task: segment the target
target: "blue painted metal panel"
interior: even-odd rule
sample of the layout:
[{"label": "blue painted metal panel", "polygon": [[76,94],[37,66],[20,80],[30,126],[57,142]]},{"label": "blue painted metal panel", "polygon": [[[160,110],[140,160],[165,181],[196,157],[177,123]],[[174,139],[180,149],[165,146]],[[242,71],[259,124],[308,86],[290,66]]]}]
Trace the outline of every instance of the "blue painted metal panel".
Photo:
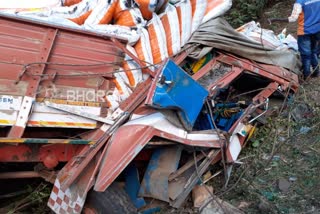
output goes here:
[{"label": "blue painted metal panel", "polygon": [[153,95],[152,100],[152,106],[158,108],[178,109],[178,114],[184,126],[187,130],[191,130],[202,108],[206,98],[208,95],[208,91],[199,84],[190,76],[172,61],[168,60],[163,69]]},{"label": "blue painted metal panel", "polygon": [[138,197],[138,193],[140,188],[138,169],[132,164],[126,168],[125,172],[125,190],[129,196],[129,197],[136,208],[138,208],[138,209],[146,205],[146,203],[144,199]]},{"label": "blue painted metal panel", "polygon": [[152,205],[146,203],[146,202],[143,197],[138,197],[138,193],[140,188],[139,175],[138,170],[135,164],[130,164],[126,169],[124,172],[125,176],[125,190],[129,197],[132,202],[137,209],[143,209],[138,212],[141,214],[151,214],[156,213],[161,211],[160,207],[156,205],[152,206]]},{"label": "blue painted metal panel", "polygon": [[151,208],[147,210],[140,211],[139,213],[146,214],[151,214],[158,213],[162,210],[161,209],[160,207],[153,207],[155,208]]},{"label": "blue painted metal panel", "polygon": [[168,180],[171,173],[177,170],[179,163],[182,151],[182,147],[178,146],[173,147],[155,149],[150,160],[142,182],[140,188],[139,192],[139,196],[153,198],[168,202],[169,202],[169,194],[168,190],[169,184]]}]

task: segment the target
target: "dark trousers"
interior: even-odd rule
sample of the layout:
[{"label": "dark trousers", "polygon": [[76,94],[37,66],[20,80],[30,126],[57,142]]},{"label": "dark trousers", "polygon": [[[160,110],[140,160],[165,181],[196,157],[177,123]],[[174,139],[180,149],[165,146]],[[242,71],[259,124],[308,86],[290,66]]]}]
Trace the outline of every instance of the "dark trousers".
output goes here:
[{"label": "dark trousers", "polygon": [[309,76],[311,74],[310,67],[311,69],[311,65],[315,73],[319,72],[318,60],[318,56],[320,53],[320,32],[319,32],[315,34],[303,35],[298,36],[298,45],[302,63],[303,69],[303,73],[305,77]]}]

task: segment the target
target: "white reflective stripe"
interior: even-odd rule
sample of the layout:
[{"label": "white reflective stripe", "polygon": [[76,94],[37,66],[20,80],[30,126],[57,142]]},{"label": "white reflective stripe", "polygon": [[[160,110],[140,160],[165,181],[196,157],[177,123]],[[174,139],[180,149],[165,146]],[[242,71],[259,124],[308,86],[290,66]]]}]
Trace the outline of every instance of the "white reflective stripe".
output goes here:
[{"label": "white reflective stripe", "polygon": [[215,141],[220,139],[218,135],[216,133],[208,134],[197,134],[191,133],[193,134],[187,134],[187,139],[190,140],[202,140],[211,141]]},{"label": "white reflective stripe", "polygon": [[[86,109],[86,106],[77,106],[63,105],[52,103],[48,101],[45,101],[45,104],[50,107],[63,111],[80,116],[81,117],[87,118],[89,119],[98,121],[109,124],[113,124],[115,122],[113,121],[103,117],[101,117],[98,115],[89,113]],[[97,113],[97,112],[98,111],[94,112]]]},{"label": "white reflective stripe", "polygon": [[164,132],[178,136],[182,138],[186,138],[187,136],[187,132],[184,130],[175,126],[168,121],[163,114],[159,113],[155,113],[150,115],[138,118],[139,119],[132,120],[125,124],[124,126],[135,125],[145,125],[154,127],[154,128]]},{"label": "white reflective stripe", "polygon": [[[88,113],[94,115],[98,116],[100,115],[101,107],[93,106],[72,105],[66,104],[58,104],[54,102],[47,101],[43,102],[36,102],[34,106],[33,112],[39,113],[56,114],[66,114],[71,115],[65,111],[59,110],[58,108],[54,108],[50,107],[50,105],[55,106],[57,106],[61,108],[69,108]],[[49,105],[48,107],[46,104],[47,102]]]},{"label": "white reflective stripe", "polygon": [[244,137],[248,134],[247,128],[251,127],[249,124],[248,127],[242,123],[239,123],[236,127],[230,139],[230,143],[229,147],[228,147],[233,161],[237,160],[238,157],[240,153],[242,148],[239,138],[238,134]]},{"label": "white reflective stripe", "polygon": [[136,114],[132,114],[130,118],[130,120],[135,120],[139,118],[146,116],[144,115]]},{"label": "white reflective stripe", "polygon": [[158,130],[177,136],[184,139],[199,141],[210,141],[219,140],[219,136],[215,133],[210,134],[206,133],[207,134],[201,133],[191,133],[189,134],[183,129],[175,126],[166,119],[164,115],[158,112],[147,116],[141,116],[136,119],[132,119],[132,120],[125,124],[125,126],[134,125],[142,125],[151,126]]},{"label": "white reflective stripe", "polygon": [[26,96],[23,99],[18,115],[17,119],[16,120],[16,124],[14,125],[21,127],[25,127],[28,120],[29,116],[33,103],[35,100],[35,98]]}]

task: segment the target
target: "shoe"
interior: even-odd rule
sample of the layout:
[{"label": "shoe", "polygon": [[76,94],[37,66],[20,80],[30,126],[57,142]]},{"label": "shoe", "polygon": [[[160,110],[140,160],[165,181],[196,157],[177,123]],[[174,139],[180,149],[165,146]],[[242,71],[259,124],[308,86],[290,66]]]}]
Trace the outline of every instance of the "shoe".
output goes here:
[{"label": "shoe", "polygon": [[320,77],[320,72],[316,72],[312,73],[311,77],[314,78]]}]

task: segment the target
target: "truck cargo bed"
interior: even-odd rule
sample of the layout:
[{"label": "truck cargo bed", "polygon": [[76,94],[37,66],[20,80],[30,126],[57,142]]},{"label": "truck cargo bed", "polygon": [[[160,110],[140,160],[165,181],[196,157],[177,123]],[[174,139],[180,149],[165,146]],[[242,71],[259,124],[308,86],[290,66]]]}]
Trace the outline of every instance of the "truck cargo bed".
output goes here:
[{"label": "truck cargo bed", "polygon": [[77,110],[89,112],[94,115],[99,116],[105,103],[104,97],[115,86],[112,82],[112,73],[121,65],[124,54],[106,35],[101,35],[76,29],[71,29],[61,26],[52,25],[35,21],[15,18],[1,14],[0,21],[0,126],[14,126],[17,122],[17,118],[21,109],[23,105],[25,97],[32,97],[36,104],[23,114],[28,117],[27,126],[36,127],[62,127],[91,129],[96,128],[96,121],[75,115],[71,115],[62,111],[46,107],[43,101],[50,99],[50,102],[74,106]]}]

